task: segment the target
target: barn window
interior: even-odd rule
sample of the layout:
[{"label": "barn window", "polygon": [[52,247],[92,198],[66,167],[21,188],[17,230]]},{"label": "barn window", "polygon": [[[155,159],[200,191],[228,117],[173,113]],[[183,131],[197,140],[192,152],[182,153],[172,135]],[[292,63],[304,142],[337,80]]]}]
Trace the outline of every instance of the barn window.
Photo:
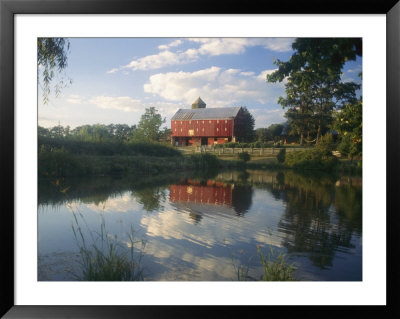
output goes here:
[{"label": "barn window", "polygon": [[217,124],[219,124],[219,120],[217,120]]},{"label": "barn window", "polygon": [[227,131],[227,128],[225,128],[225,131]]},{"label": "barn window", "polygon": [[202,124],[204,124],[204,121],[202,121]]},{"label": "barn window", "polygon": [[177,131],[176,127],[175,130],[176,131]]},{"label": "barn window", "polygon": [[219,130],[219,128],[217,128],[217,133]]},{"label": "barn window", "polygon": [[196,130],[198,131],[198,127]]},{"label": "barn window", "polygon": [[227,123],[227,120],[225,120],[225,123]]},{"label": "barn window", "polygon": [[202,131],[204,131],[204,128],[202,128]]},{"label": "barn window", "polygon": [[182,133],[182,129],[181,127],[181,131]]},{"label": "barn window", "polygon": [[197,123],[198,125],[198,120]]},{"label": "barn window", "polygon": [[211,121],[209,121],[209,124],[211,124]]},{"label": "barn window", "polygon": [[189,121],[189,124],[191,124],[191,121]]}]

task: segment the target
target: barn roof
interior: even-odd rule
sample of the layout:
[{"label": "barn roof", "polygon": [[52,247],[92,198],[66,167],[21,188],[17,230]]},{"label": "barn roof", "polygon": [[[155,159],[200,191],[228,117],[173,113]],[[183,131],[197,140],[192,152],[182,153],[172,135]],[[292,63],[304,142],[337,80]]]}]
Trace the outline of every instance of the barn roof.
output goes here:
[{"label": "barn roof", "polygon": [[190,120],[219,119],[223,119],[232,118],[236,117],[241,107],[229,107],[225,108],[211,108],[189,109],[179,109],[172,118],[171,120]]}]

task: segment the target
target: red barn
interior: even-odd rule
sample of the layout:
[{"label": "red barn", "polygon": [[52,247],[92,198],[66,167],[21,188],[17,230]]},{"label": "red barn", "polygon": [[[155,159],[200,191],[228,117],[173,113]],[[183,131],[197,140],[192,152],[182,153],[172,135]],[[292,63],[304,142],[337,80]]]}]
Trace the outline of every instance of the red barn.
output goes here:
[{"label": "red barn", "polygon": [[192,105],[192,109],[179,109],[171,120],[171,140],[172,144],[177,146],[200,145],[211,145],[239,141],[243,134],[243,111],[241,107],[213,108],[206,108],[206,104],[199,97]]}]

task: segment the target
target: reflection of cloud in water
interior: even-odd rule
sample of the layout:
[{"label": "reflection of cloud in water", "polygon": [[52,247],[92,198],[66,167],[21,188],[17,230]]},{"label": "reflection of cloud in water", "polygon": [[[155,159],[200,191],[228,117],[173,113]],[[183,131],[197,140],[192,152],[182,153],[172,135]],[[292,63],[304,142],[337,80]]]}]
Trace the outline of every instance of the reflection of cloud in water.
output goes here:
[{"label": "reflection of cloud in water", "polygon": [[157,273],[156,277],[151,280],[217,280],[218,279],[231,280],[233,275],[234,270],[231,258],[211,255],[201,256],[196,256],[192,254],[188,250],[183,248],[180,241],[171,243],[170,242],[152,241],[146,248],[146,256],[152,256],[160,260],[154,261],[158,264],[162,265],[162,272]]},{"label": "reflection of cloud in water", "polygon": [[277,247],[282,247],[282,238],[277,231],[272,232],[274,233],[268,234],[264,232],[256,232],[253,236],[254,240],[260,244],[264,244]]},{"label": "reflection of cloud in water", "polygon": [[[281,239],[277,232],[269,233],[267,227],[254,229],[254,222],[259,220],[260,216],[265,216],[265,210],[261,209],[244,218],[240,217],[233,213],[231,208],[220,205],[212,207],[214,205],[203,205],[191,203],[182,207],[176,203],[170,203],[171,209],[155,214],[143,215],[141,219],[141,225],[145,230],[149,240],[146,247],[146,255],[157,258],[153,261],[163,269],[155,271],[157,277],[151,280],[235,280],[233,262],[230,254],[234,252],[236,245],[240,246],[249,253],[257,256],[256,249],[257,244],[281,247]],[[198,213],[198,206],[208,206],[218,212],[202,211],[203,217],[199,223],[194,223],[190,215],[194,210]],[[229,209],[229,214],[222,214],[220,210]],[[245,260],[250,255],[246,255]],[[192,209],[188,209],[189,205]]]},{"label": "reflection of cloud in water", "polygon": [[124,213],[136,211],[140,211],[141,207],[137,202],[130,194],[130,192],[127,192],[122,195],[114,198],[109,198],[104,202],[99,205],[93,203],[89,204],[86,204],[86,207],[92,211],[98,213]]},{"label": "reflection of cloud in water", "polygon": [[185,232],[185,223],[189,223],[189,217],[183,214],[179,214],[174,211],[166,211],[156,214],[158,215],[143,215],[141,221],[141,225],[147,228],[147,235],[153,237],[162,237],[165,239],[169,239],[173,238],[178,239],[182,239]]}]

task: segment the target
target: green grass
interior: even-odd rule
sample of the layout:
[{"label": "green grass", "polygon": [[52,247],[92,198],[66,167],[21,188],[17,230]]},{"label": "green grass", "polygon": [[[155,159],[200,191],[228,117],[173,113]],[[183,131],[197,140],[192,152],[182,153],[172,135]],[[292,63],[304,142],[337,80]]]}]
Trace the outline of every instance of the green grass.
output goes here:
[{"label": "green grass", "polygon": [[257,246],[258,253],[263,267],[263,273],[260,278],[261,281],[294,281],[295,279],[293,275],[295,268],[293,264],[291,264],[285,260],[286,256],[280,253],[275,258],[275,253],[271,247],[271,250],[268,259],[267,259],[262,251],[260,246]]},{"label": "green grass", "polygon": [[[261,262],[262,267],[263,271],[258,280],[261,281],[295,281],[296,279],[294,276],[295,266],[291,263],[286,260],[286,255],[281,253],[277,255],[271,246],[270,252],[267,258],[258,244],[257,249],[258,255]],[[235,271],[238,281],[252,281],[257,280],[250,276],[249,273],[250,266],[249,265],[252,258],[250,258],[246,266],[240,265],[238,267],[234,266]]]},{"label": "green grass", "polygon": [[[143,280],[143,273],[140,263],[145,244],[145,242],[140,240],[135,239],[133,227],[128,237],[128,241],[125,246],[113,236],[106,231],[104,219],[103,218],[99,232],[89,231],[89,236],[85,236],[79,223],[77,214],[73,212],[74,220],[72,228],[77,245],[79,249],[79,256],[82,273],[78,278],[84,281],[134,281]],[[141,250],[138,257],[136,257],[135,246],[141,242]]]}]

